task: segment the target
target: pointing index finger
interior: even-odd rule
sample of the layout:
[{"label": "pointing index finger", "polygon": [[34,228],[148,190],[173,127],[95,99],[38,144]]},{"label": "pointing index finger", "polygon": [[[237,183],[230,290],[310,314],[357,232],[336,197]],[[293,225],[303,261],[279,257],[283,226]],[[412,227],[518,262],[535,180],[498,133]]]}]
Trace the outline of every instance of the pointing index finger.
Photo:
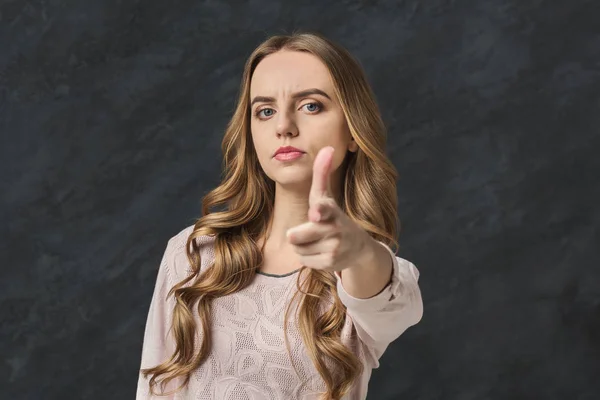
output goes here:
[{"label": "pointing index finger", "polygon": [[311,188],[309,198],[309,204],[313,204],[321,198],[329,196],[329,184],[334,148],[330,146],[327,146],[319,151],[315,159],[313,166],[313,175]]}]

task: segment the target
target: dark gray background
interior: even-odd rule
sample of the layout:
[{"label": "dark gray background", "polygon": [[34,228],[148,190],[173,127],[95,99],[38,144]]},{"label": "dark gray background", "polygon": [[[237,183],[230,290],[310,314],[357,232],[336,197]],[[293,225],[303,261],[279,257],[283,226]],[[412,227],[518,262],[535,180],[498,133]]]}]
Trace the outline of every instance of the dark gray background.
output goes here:
[{"label": "dark gray background", "polygon": [[0,278],[0,396],[4,399],[132,399],[135,391],[144,326],[159,263],[168,239],[199,217],[201,197],[219,182],[221,160],[220,141],[236,97],[244,60],[266,35],[298,29],[319,31],[350,49],[365,67],[389,129],[388,152],[401,175],[398,185],[402,256],[420,267],[425,310],[423,320],[389,347],[371,381],[368,399],[600,399],[600,257],[598,252],[600,143],[600,2],[591,0],[431,1],[297,1],[284,4],[265,1],[2,0],[0,7],[1,256]]}]

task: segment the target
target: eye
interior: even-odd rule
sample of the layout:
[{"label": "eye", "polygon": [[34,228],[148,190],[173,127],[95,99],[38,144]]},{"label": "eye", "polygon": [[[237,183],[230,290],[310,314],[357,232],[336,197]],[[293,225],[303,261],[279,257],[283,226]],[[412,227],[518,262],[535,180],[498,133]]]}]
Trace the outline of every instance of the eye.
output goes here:
[{"label": "eye", "polygon": [[310,112],[310,113],[314,113],[320,111],[322,108],[321,104],[320,104],[316,102],[312,102],[304,105],[301,107],[306,107],[306,110]]},{"label": "eye", "polygon": [[269,117],[273,115],[274,111],[273,109],[269,108],[265,108],[258,110],[255,114],[255,116],[260,117]]}]

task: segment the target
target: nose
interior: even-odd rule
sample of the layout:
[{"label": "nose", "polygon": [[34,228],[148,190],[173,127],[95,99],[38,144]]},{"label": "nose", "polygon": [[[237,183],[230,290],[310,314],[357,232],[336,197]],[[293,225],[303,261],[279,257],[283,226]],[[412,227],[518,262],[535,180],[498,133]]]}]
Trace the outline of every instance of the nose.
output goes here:
[{"label": "nose", "polygon": [[283,112],[278,113],[278,118],[276,130],[277,137],[283,136],[281,135],[294,137],[298,135],[298,127],[293,119],[287,112]]}]

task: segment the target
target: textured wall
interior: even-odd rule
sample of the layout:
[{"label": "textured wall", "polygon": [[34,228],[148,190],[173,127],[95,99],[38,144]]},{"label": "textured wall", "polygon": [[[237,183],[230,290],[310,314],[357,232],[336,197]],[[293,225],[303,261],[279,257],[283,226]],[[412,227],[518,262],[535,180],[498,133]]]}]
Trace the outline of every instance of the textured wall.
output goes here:
[{"label": "textured wall", "polygon": [[389,154],[400,173],[401,255],[419,266],[426,313],[422,321],[389,347],[371,381],[369,399],[600,399],[600,285],[599,226],[600,66],[600,2],[589,0],[470,0],[344,1],[338,2],[298,1],[281,4],[265,1],[6,0],[0,3],[0,190],[2,194],[0,257],[0,398],[5,399],[131,399],[134,395],[145,320],[160,259],[168,238],[193,222],[200,212],[200,198],[220,180],[220,139],[233,107],[244,60],[265,35],[296,29],[317,30],[348,47],[365,66],[389,128]]}]

